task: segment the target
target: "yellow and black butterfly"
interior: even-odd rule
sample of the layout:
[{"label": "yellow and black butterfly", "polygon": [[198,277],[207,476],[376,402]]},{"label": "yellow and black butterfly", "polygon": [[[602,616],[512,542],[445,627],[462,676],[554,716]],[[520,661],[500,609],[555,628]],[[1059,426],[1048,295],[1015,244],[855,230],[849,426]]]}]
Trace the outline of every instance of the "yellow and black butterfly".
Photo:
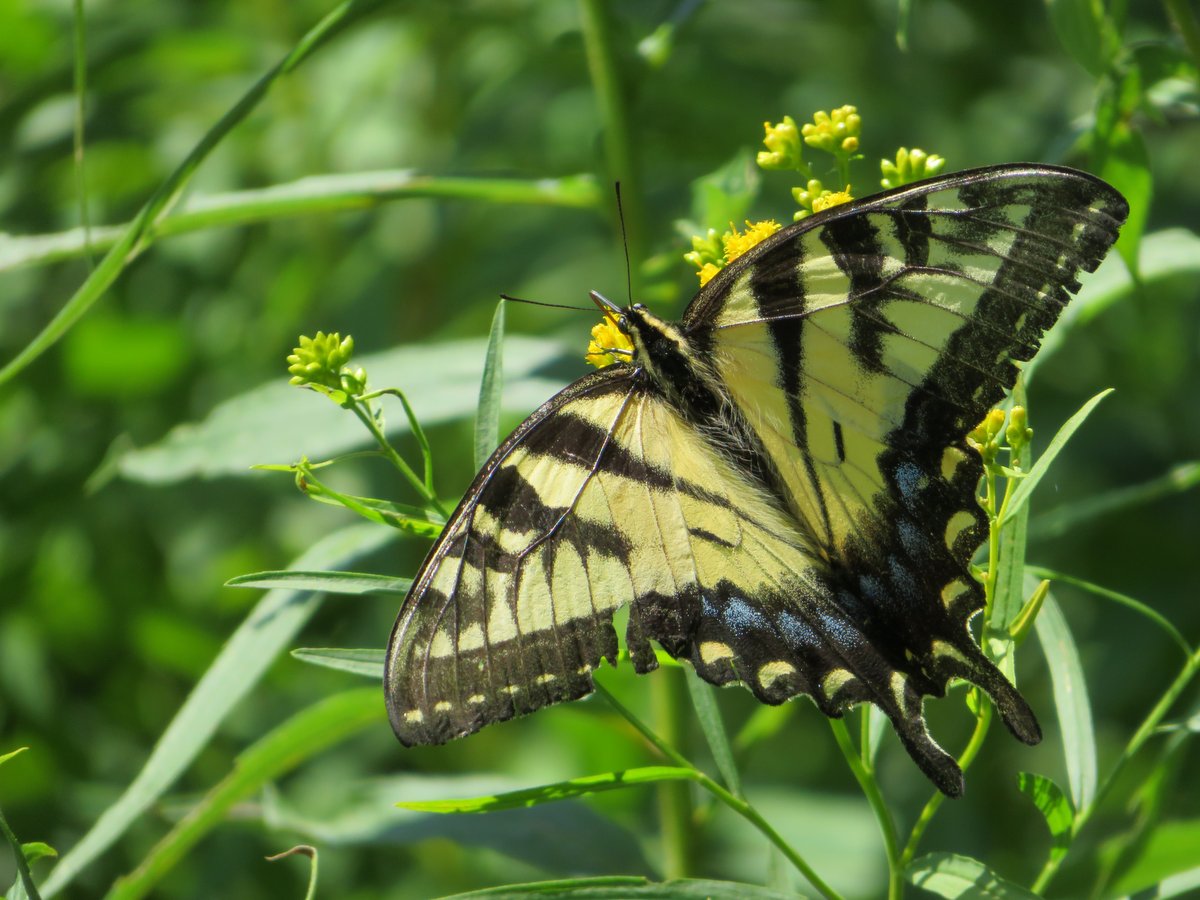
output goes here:
[{"label": "yellow and black butterfly", "polygon": [[629,607],[626,646],[639,674],[657,667],[651,639],[714,685],[740,681],[766,704],[807,694],[826,715],[839,716],[854,703],[873,702],[888,716],[907,751],[938,788],[952,796],[962,793],[962,771],[927,733],[922,697],[943,695],[950,678],[963,678],[986,691],[1012,734],[1032,745],[1042,733],[1028,704],[972,639],[967,622],[983,605],[983,590],[968,567],[988,528],[976,496],[982,467],[963,438],[1003,396],[1078,286],[1077,274],[1094,269],[1114,242],[1128,205],[1112,187],[1080,171],[1039,165],[1004,165],[937,178],[826,210],[774,234],[725,268],[698,293],[677,325],[659,319],[638,303],[622,309],[595,295],[633,345],[627,357],[571,384],[525,420],[484,465],[423,565],[400,611],[386,654],[385,689],[391,724],[404,745],[441,743],[509,718],[589,694],[601,658],[616,662],[615,610]]}]

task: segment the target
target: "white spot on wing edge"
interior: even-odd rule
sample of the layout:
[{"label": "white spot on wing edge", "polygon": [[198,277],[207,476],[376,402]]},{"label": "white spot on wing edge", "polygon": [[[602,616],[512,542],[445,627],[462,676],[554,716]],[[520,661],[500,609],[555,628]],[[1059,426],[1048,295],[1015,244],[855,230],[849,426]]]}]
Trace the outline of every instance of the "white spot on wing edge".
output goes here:
[{"label": "white spot on wing edge", "polygon": [[422,710],[418,709],[414,709],[406,712],[403,718],[406,723],[419,724],[424,721],[424,714]]},{"label": "white spot on wing edge", "polygon": [[779,679],[796,672],[795,666],[784,660],[776,660],[764,664],[759,669],[757,675],[760,686],[765,690],[769,689],[772,684]]}]

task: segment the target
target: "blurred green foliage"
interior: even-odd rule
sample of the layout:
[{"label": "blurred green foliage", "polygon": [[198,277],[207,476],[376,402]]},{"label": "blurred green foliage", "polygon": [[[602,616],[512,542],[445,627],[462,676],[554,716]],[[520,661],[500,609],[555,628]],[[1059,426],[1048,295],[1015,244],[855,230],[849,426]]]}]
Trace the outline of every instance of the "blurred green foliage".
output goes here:
[{"label": "blurred green foliage", "polygon": [[[177,210],[256,209],[150,242],[62,340],[0,386],[0,755],[29,746],[0,767],[0,809],[19,838],[69,851],[139,773],[164,730],[257,598],[221,585],[236,574],[281,568],[351,517],[301,498],[286,479],[222,461],[285,463],[369,438],[353,421],[327,419],[322,398],[287,392],[284,359],[301,333],[352,332],[361,354],[389,354],[398,367],[419,346],[456,376],[454,402],[412,395],[433,442],[438,494],[455,500],[474,471],[470,417],[497,293],[579,304],[590,288],[620,299],[626,276],[608,183],[623,180],[638,297],[676,314],[696,287],[675,222],[744,211],[712,186],[764,182],[754,215],[789,217],[786,176],[744,174],[765,122],[852,102],[863,116],[863,145],[885,155],[914,144],[948,159],[947,171],[1019,159],[1075,164],[1103,175],[1128,194],[1134,212],[1120,249],[1143,281],[1139,290],[1111,259],[1093,287],[1118,286],[1074,321],[1036,375],[1029,409],[1042,436],[1103,387],[1116,387],[1041,484],[1032,511],[1029,560],[1143,600],[1194,642],[1200,634],[1192,560],[1200,525],[1194,478],[1174,480],[1071,519],[1068,511],[1200,459],[1200,337],[1197,43],[1194,3],[1050,0],[1018,6],[959,2],[496,2],[367,4],[271,89],[196,169]],[[209,806],[226,818],[183,854],[152,892],[165,898],[303,896],[307,863],[261,859],[302,841],[320,845],[322,895],[423,897],[511,882],[580,875],[662,875],[653,789],[608,792],[588,800],[455,819],[392,809],[394,801],[474,796],[656,762],[636,734],[597,700],[560,707],[439,749],[401,750],[384,723],[380,696],[376,720],[338,745]],[[16,359],[91,274],[116,236],[102,227],[128,222],[232,106],[334,6],[327,4],[145,2],[71,5],[0,0],[0,366]],[[96,896],[133,869],[246,749],[312,726],[315,701],[354,703],[362,681],[290,658],[290,646],[379,647],[386,641],[397,599],[370,595],[312,602],[240,700],[236,666],[221,684],[235,705],[162,796],[77,876],[71,896]],[[738,760],[748,799],[836,887],[850,897],[881,896],[886,876],[877,828],[820,715],[806,701]],[[1193,720],[1135,757],[1049,891],[1082,897],[1101,873],[1112,890],[1132,891],[1199,865],[1200,794]],[[1111,765],[1182,664],[1169,638],[1130,611],[1063,584],[1054,589],[1082,656],[1102,771]],[[1015,789],[1018,769],[1068,782],[1054,727],[1037,749],[995,738],[968,774],[968,797],[941,809],[922,847],[975,856],[1015,883],[1032,883],[1051,844],[1035,808]],[[502,432],[582,369],[590,319],[534,307],[510,306],[508,347]],[[701,805],[693,876],[793,885],[761,835],[723,809]],[[887,735],[878,777],[905,831],[929,789]],[[357,193],[296,208],[239,194],[321,176],[360,176]],[[383,464],[339,467],[340,489],[417,502]],[[410,577],[428,545],[405,538],[352,566]],[[1031,651],[1022,655],[1021,688],[1049,726],[1053,701],[1045,664]],[[954,698],[928,704],[933,731],[951,748],[964,743],[970,724]],[[606,88],[584,46],[589,13],[605,22],[616,82]],[[75,40],[85,43],[83,174],[73,157]],[[606,684],[643,718],[652,718],[646,680],[620,670]],[[718,703],[733,734],[758,712],[748,692],[721,691]],[[276,403],[294,403],[296,438],[280,445]],[[77,227],[94,225],[97,250],[81,253]],[[698,729],[687,726],[689,754],[708,763]],[[0,850],[0,890],[16,872]],[[1172,719],[1196,710],[1194,685]],[[277,612],[301,602],[279,594]],[[214,420],[233,425],[212,441]]]}]

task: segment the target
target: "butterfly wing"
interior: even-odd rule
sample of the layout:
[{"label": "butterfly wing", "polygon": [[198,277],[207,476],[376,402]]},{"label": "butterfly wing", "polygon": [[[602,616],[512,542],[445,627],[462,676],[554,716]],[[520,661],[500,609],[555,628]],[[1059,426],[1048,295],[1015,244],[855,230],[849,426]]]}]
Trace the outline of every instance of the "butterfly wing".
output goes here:
[{"label": "butterfly wing", "polygon": [[779,472],[790,508],[828,559],[848,608],[855,607],[873,646],[909,663],[905,668],[923,693],[940,693],[950,676],[964,677],[988,691],[1013,734],[1032,744],[1041,736],[1031,710],[971,639],[966,623],[985,601],[982,588],[969,571],[969,561],[987,535],[987,521],[975,498],[982,464],[963,438],[1005,394],[1078,285],[1077,274],[1094,269],[1114,241],[1128,205],[1109,185],[1082,173],[1048,166],[1004,166],[960,173],[829,210],[777,233],[727,268],[698,295],[685,314],[684,330],[709,356],[742,415]]},{"label": "butterfly wing", "polygon": [[617,607],[630,606],[626,641],[638,672],[656,667],[651,638],[715,684],[743,681],[765,702],[779,703],[800,693],[810,693],[826,714],[839,715],[849,704],[871,699],[887,711],[913,755],[939,785],[953,792],[959,784],[957,767],[929,738],[920,715],[920,697],[886,653],[876,650],[835,595],[826,566],[789,512],[767,490],[747,479],[633,369],[616,365],[579,381],[533,414],[491,458],[448,523],[405,600],[389,643],[384,680],[392,727],[405,745],[439,743],[553,703],[575,699],[593,691],[592,672],[604,657],[615,663],[617,644],[612,622]]}]

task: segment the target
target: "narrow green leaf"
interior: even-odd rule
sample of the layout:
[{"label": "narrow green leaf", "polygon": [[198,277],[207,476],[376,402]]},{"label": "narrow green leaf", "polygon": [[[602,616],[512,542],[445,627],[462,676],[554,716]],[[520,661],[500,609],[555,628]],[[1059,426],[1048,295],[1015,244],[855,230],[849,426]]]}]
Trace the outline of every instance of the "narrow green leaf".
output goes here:
[{"label": "narrow green leaf", "polygon": [[503,386],[503,346],[505,327],[505,301],[500,299],[493,316],[484,361],[484,367],[480,385],[474,432],[474,460],[476,470],[481,470],[499,443],[499,424]]},{"label": "narrow green leaf", "polygon": [[20,748],[0,756],[0,765],[2,765],[9,760],[28,750],[28,747],[20,747]]},{"label": "narrow green leaf", "polygon": [[742,796],[740,777],[734,758],[733,750],[717,703],[713,686],[702,680],[691,667],[684,667],[687,686],[700,726],[718,769],[728,788],[735,796]]},{"label": "narrow green leaf", "polygon": [[17,878],[7,896],[13,900],[40,900],[40,896],[29,869],[28,861],[23,851],[23,847],[3,816],[0,812],[0,833],[13,852],[17,873]]},{"label": "narrow green leaf", "polygon": [[[254,474],[252,467],[268,462],[290,462],[302,454],[312,459],[327,459],[372,443],[372,438],[356,418],[328,401],[287,384],[284,376],[218,404],[203,421],[179,425],[158,443],[126,453],[118,462],[120,473],[129,479],[164,484],[192,477],[245,476]],[[418,418],[426,427],[471,416],[477,406],[484,340],[472,339],[435,344],[403,345],[384,352],[354,358],[354,363],[366,370],[372,384],[403,386]],[[514,336],[507,340],[505,408],[525,414],[539,405],[562,385],[561,380],[547,377],[541,372],[568,352],[563,342]],[[392,438],[410,431],[406,416],[396,415],[388,419],[386,433]]]},{"label": "narrow green leaf", "polygon": [[1192,652],[1191,646],[1174,625],[1167,619],[1151,607],[1132,597],[1057,571],[1041,567],[1029,566],[1026,571],[1039,578],[1048,579],[1077,587],[1124,606],[1145,617],[1164,630],[1181,649],[1186,657],[1190,657]]},{"label": "narrow green leaf", "polygon": [[345,0],[323,18],[274,66],[255,83],[205,134],[144,205],[110,250],[55,316],[32,341],[0,370],[0,385],[10,381],[63,336],[97,302],[131,262],[151,244],[154,226],[169,211],[203,161],[267,94],[274,83],[297,68],[318,48],[356,18],[379,4],[379,0]]},{"label": "narrow green leaf", "polygon": [[[135,779],[52,871],[42,890],[47,897],[55,895],[121,836],[133,821],[164,793],[204,747],[231,709],[251,690],[284,647],[288,645],[321,604],[322,595],[279,589],[267,592],[226,643],[161,736]],[[376,526],[357,525],[331,534],[294,561],[297,569],[321,569],[345,564],[384,545],[394,534]]]},{"label": "narrow green leaf", "polygon": [[297,648],[290,651],[293,657],[304,662],[364,676],[382,683],[385,655],[385,650],[381,648]]},{"label": "narrow green leaf", "polygon": [[1069,801],[1058,786],[1049,778],[1036,773],[1021,772],[1018,776],[1018,789],[1029,798],[1042,814],[1051,834],[1052,842],[1049,859],[1057,863],[1066,854],[1071,842],[1074,822],[1074,811]]},{"label": "narrow green leaf", "polygon": [[1167,900],[1167,898],[1194,896],[1200,891],[1200,867],[1195,867],[1185,872],[1181,872],[1168,877],[1152,887],[1142,889],[1137,892],[1137,900]]},{"label": "narrow green leaf", "polygon": [[1175,465],[1164,475],[1143,483],[1104,491],[1074,503],[1062,505],[1033,517],[1030,523],[1031,537],[1047,538],[1060,536],[1075,527],[1091,522],[1101,516],[1121,512],[1151,503],[1159,499],[1188,491],[1200,485],[1200,462],[1193,461]]},{"label": "narrow green leaf", "polygon": [[369,595],[404,596],[411,585],[411,579],[367,573],[347,572],[285,570],[281,571],[267,571],[236,576],[225,583],[227,587],[300,590],[345,595]]},{"label": "narrow green leaf", "polygon": [[913,0],[897,0],[897,17],[896,40],[897,47],[902,51],[907,51],[909,42],[908,38],[911,24]]},{"label": "narrow green leaf", "polygon": [[1035,627],[1051,677],[1057,716],[1061,731],[1071,797],[1075,810],[1089,807],[1096,795],[1097,779],[1096,747],[1090,702],[1077,649],[1069,628],[1053,595],[1047,595]]},{"label": "narrow green leaf", "polygon": [[1114,62],[1120,41],[1114,26],[1107,16],[1101,0],[1047,0],[1051,20],[1059,39],[1067,53],[1096,78],[1106,74]]},{"label": "narrow green leaf", "polygon": [[1032,493],[1055,459],[1074,433],[1084,422],[1098,404],[1114,390],[1110,388],[1099,393],[1086,402],[1059,430],[1049,444],[1046,450],[1016,487],[1010,499],[1001,525],[1009,521],[1024,507]]},{"label": "narrow green leaf", "polygon": [[[147,229],[152,240],[214,228],[226,228],[291,217],[361,209],[390,201],[431,198],[455,199],[507,204],[525,204],[596,209],[605,197],[591,174],[552,178],[524,179],[427,176],[408,169],[386,170],[323,174],[257,189],[193,196]],[[25,236],[0,233],[0,272],[81,257],[87,252],[87,235],[82,227],[56,233]],[[132,223],[91,228],[91,248],[98,252],[114,247]]]},{"label": "narrow green leaf", "polygon": [[533,806],[627,787],[664,781],[695,780],[696,770],[679,767],[649,766],[624,771],[604,773],[497,795],[462,799],[399,802],[395,805],[404,809],[438,813],[480,813]]},{"label": "narrow green leaf", "polygon": [[[1015,682],[1015,663],[1013,657],[1013,642],[1010,631],[1011,626],[1025,604],[1024,567],[1026,555],[1028,508],[1016,510],[1015,516],[1010,516],[993,526],[1000,529],[999,546],[999,561],[989,560],[988,565],[998,565],[996,585],[991,614],[985,625],[983,635],[986,651],[1009,680]],[[1012,405],[1028,406],[1024,376],[1018,378],[1013,388],[1011,400]],[[1025,446],[1023,459],[1026,466],[1034,465],[1036,444],[1032,440]]]},{"label": "narrow green leaf", "polygon": [[[1196,853],[1200,840],[1200,818],[1166,820],[1157,824],[1141,843],[1131,861],[1124,866],[1105,896],[1122,896],[1135,895],[1137,899],[1195,895],[1186,892],[1200,884],[1200,856]],[[1176,789],[1188,787],[1185,773],[1183,782]]]},{"label": "narrow green leaf", "polygon": [[453,895],[442,900],[468,900],[474,898],[518,897],[535,896],[549,900],[578,897],[593,900],[712,900],[796,900],[800,896],[793,892],[781,892],[760,885],[702,879],[674,879],[663,882],[652,882],[647,879],[622,876],[606,876],[508,885]]},{"label": "narrow green leaf", "polygon": [[359,688],[328,697],[297,713],[269,732],[239,756],[230,774],[212,789],[146,856],[136,870],[116,882],[107,896],[108,900],[135,900],[146,895],[179,860],[205,835],[222,822],[235,804],[251,796],[265,784],[292,770],[302,762],[366,727],[381,723],[385,714],[377,688]]},{"label": "narrow green leaf", "polygon": [[913,861],[904,874],[910,883],[940,897],[967,900],[1036,900],[1037,896],[1021,886],[1003,879],[981,862],[972,858],[950,853],[932,853]]}]

